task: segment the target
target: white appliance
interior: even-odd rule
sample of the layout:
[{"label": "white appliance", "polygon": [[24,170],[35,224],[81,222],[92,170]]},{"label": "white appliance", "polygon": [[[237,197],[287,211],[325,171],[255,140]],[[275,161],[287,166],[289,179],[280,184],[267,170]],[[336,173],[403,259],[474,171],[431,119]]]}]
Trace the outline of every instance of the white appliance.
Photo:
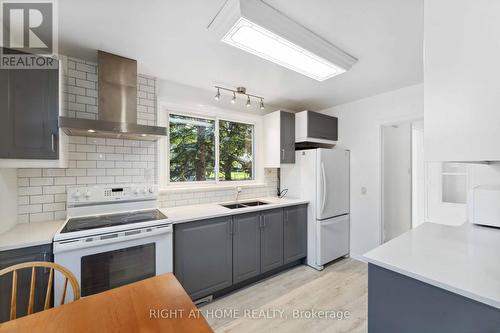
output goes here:
[{"label": "white appliance", "polygon": [[308,217],[308,241],[307,264],[312,267],[321,270],[325,264],[338,258],[349,254],[349,233],[350,229],[349,206],[349,176],[350,156],[349,151],[341,149],[327,149],[319,148],[307,150],[296,151],[296,163],[292,165],[282,165],[280,171],[281,189],[288,189],[287,196],[305,199],[309,200]]},{"label": "white appliance", "polygon": [[500,227],[500,185],[482,185],[474,188],[473,193],[472,221],[474,224],[497,227]]},{"label": "white appliance", "polygon": [[[67,207],[68,219],[55,235],[53,245],[54,261],[70,270],[78,280],[81,290],[81,296],[86,296],[167,272],[173,272],[172,226],[168,219],[157,208],[157,188],[153,185],[142,185],[114,186],[99,186],[72,188],[68,189]],[[64,280],[62,275],[56,274],[54,281],[54,294],[56,303],[61,300]],[[73,300],[73,291],[68,288],[65,300]]]}]

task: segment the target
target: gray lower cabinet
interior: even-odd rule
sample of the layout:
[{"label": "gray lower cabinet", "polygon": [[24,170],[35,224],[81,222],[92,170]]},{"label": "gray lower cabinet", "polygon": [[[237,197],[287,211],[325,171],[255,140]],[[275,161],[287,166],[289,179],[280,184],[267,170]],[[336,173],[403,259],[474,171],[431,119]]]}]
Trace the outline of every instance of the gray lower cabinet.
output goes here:
[{"label": "gray lower cabinet", "polygon": [[288,207],[284,209],[284,263],[286,264],[302,258],[307,255],[307,205],[296,206]]},{"label": "gray lower cabinet", "polygon": [[247,214],[237,215],[233,217],[233,228],[234,232],[233,237],[233,282],[238,283],[252,277],[256,276],[260,274],[260,246],[261,230],[260,226],[261,216],[261,212]]},{"label": "gray lower cabinet", "polygon": [[275,209],[262,212],[261,244],[261,272],[263,273],[279,267],[283,265],[283,209]]},{"label": "gray lower cabinet", "polygon": [[174,273],[191,298],[195,300],[222,291],[222,293],[233,290],[246,281],[256,281],[260,276],[264,277],[285,268],[285,264],[293,264],[306,256],[307,220],[307,204],[302,206],[266,210],[225,217],[178,224],[174,226]]},{"label": "gray lower cabinet", "polygon": [[175,226],[174,248],[174,271],[176,276],[186,291],[194,300],[211,294],[216,291],[223,289],[232,285],[232,277],[233,271],[232,266],[232,217],[223,217],[181,224]]},{"label": "gray lower cabinet", "polygon": [[[17,264],[34,261],[53,261],[52,250],[52,244],[37,246],[4,251],[0,252],[0,270]],[[31,269],[23,269],[18,271],[17,288],[17,309],[16,313],[17,318],[27,315],[27,310],[29,297],[29,293],[31,281]],[[12,274],[10,273],[0,277],[0,322],[4,322],[10,320],[10,304],[12,288]],[[40,268],[36,270],[36,281],[34,311],[37,312],[43,310],[46,291],[49,275],[49,270]]]}]

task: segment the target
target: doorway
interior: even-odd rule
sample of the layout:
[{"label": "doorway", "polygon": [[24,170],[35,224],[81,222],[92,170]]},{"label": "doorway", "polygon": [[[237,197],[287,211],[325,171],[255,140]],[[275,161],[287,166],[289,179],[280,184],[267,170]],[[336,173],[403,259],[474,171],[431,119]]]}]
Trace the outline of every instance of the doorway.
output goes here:
[{"label": "doorway", "polygon": [[419,225],[424,221],[425,193],[425,167],[423,153],[423,119],[407,121],[382,125],[381,129],[382,145],[382,154],[381,158],[382,174],[382,242],[386,242]]}]

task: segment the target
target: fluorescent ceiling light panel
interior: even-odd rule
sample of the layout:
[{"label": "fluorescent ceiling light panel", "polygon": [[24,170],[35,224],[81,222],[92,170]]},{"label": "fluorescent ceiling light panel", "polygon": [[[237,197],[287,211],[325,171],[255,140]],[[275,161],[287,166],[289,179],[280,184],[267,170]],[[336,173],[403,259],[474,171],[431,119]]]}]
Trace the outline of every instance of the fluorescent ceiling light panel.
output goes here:
[{"label": "fluorescent ceiling light panel", "polygon": [[319,81],[323,81],[347,71],[356,63],[357,59],[346,53],[282,14],[278,11],[259,0],[228,0],[208,27],[223,42],[314,79]]},{"label": "fluorescent ceiling light panel", "polygon": [[345,72],[345,70],[326,60],[287,40],[244,18],[240,18],[229,32],[223,37],[222,41],[228,44],[236,47],[270,61],[319,81],[323,81],[337,75]]}]

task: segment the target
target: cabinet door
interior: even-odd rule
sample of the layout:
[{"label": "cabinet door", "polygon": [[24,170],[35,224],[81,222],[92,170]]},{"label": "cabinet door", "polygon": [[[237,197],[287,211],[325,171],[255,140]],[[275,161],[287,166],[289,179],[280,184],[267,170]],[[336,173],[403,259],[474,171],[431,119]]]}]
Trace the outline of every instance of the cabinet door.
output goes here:
[{"label": "cabinet door", "polygon": [[59,112],[58,93],[58,70],[10,70],[9,89],[11,136],[10,158],[25,159],[58,159],[58,116]]},{"label": "cabinet door", "polygon": [[284,209],[284,264],[303,258],[307,255],[307,205],[302,205],[298,206],[288,207]]},{"label": "cabinet door", "polygon": [[8,158],[10,147],[11,133],[11,128],[9,119],[10,115],[9,110],[9,76],[10,70],[0,69],[0,158]]},{"label": "cabinet door", "polygon": [[335,117],[329,116],[315,112],[308,112],[307,129],[307,136],[321,139],[337,141],[338,139],[338,119]]},{"label": "cabinet door", "polygon": [[237,215],[233,217],[233,283],[237,283],[260,274],[260,213],[252,213],[250,214]]},{"label": "cabinet door", "polygon": [[[0,252],[0,270],[16,264],[34,261],[52,261],[51,249],[51,245],[45,245]],[[17,318],[27,315],[28,304],[31,279],[31,269],[23,269],[18,271],[17,284],[17,309],[16,314]],[[12,273],[0,277],[0,313],[0,322],[4,322],[10,320],[10,304],[12,288]],[[36,273],[34,312],[43,310],[49,273],[48,269],[37,268]]]},{"label": "cabinet door", "polygon": [[263,273],[279,267],[283,265],[283,209],[275,209],[262,212],[262,221],[263,225],[261,229],[261,272]]},{"label": "cabinet door", "polygon": [[176,225],[174,229],[174,273],[184,288],[193,299],[204,297],[232,285],[232,217],[218,218],[186,223]]},{"label": "cabinet door", "polygon": [[280,163],[295,163],[295,115],[291,113],[282,111],[280,114]]}]

